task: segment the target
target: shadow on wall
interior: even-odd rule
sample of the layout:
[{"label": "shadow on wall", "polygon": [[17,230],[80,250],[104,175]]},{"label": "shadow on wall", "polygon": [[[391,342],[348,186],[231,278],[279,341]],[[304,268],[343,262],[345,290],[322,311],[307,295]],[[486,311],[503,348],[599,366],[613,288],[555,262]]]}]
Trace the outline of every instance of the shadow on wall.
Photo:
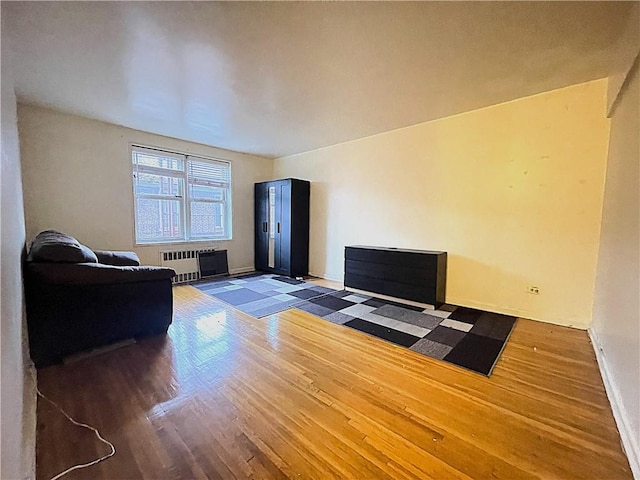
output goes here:
[{"label": "shadow on wall", "polygon": [[327,255],[329,238],[328,235],[327,215],[328,203],[328,183],[324,182],[311,182],[310,205],[310,240],[309,250],[310,254],[309,263],[309,268],[310,274],[323,275],[327,275]]}]

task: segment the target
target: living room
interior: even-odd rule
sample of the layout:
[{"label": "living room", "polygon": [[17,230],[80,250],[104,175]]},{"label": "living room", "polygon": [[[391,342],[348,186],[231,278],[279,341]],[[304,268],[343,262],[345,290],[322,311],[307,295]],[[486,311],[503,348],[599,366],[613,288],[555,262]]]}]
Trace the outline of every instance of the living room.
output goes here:
[{"label": "living room", "polygon": [[[581,333],[587,345],[567,354],[581,363],[586,355],[603,377],[612,412],[604,414],[619,431],[631,472],[638,476],[638,150],[637,108],[638,2],[561,5],[545,4],[479,8],[468,2],[452,9],[450,18],[442,5],[380,5],[376,15],[369,4],[306,11],[297,4],[289,15],[283,7],[227,6],[184,7],[185,20],[208,13],[229,22],[244,20],[253,34],[230,43],[228,52],[256,61],[260,54],[282,55],[285,72],[302,83],[308,80],[300,72],[317,63],[326,77],[313,84],[319,96],[326,95],[320,83],[337,86],[328,96],[332,107],[347,106],[334,119],[320,116],[318,101],[293,90],[290,98],[263,99],[281,87],[246,93],[235,78],[211,93],[189,82],[190,74],[171,82],[162,50],[179,51],[158,27],[163,13],[151,9],[138,12],[132,51],[142,47],[142,53],[107,68],[132,72],[135,60],[148,59],[141,74],[122,89],[110,90],[90,69],[111,59],[99,35],[92,36],[91,14],[111,26],[113,10],[91,12],[92,6],[36,6],[3,4],[2,329],[2,390],[3,458],[3,478],[31,478],[35,471],[35,393],[23,325],[20,264],[23,251],[39,232],[52,228],[72,235],[93,249],[135,251],[143,265],[159,265],[159,252],[174,247],[136,244],[131,147],[140,146],[228,161],[232,166],[232,239],[198,244],[227,250],[231,275],[254,271],[254,183],[290,177],[311,181],[309,274],[339,284],[344,274],[344,246],[358,244],[448,251],[447,303],[509,315]],[[355,27],[394,13],[400,26],[418,13],[452,31],[432,45],[459,50],[461,60],[438,54],[429,57],[446,75],[449,90],[428,68],[406,66],[409,59],[421,65],[416,43],[405,55],[394,54],[393,40],[403,47],[406,37],[367,36]],[[229,110],[229,127],[211,105],[223,97],[246,96],[264,109],[272,102],[298,115],[306,112],[317,137],[302,127],[295,136],[273,122],[270,110],[255,109],[255,118]],[[485,62],[473,61],[474,50],[462,46],[456,32],[465,28],[451,19],[482,30],[505,28],[496,38],[522,42],[510,44],[495,40]],[[300,53],[289,61],[290,50],[274,48],[275,35],[255,44],[259,22],[263,34],[278,20],[289,35],[300,34]],[[178,102],[185,91],[208,109],[200,129],[171,119],[192,111]],[[198,63],[228,72],[228,57],[215,64],[210,50],[192,42]],[[81,37],[99,53],[93,61],[62,41]],[[359,32],[346,54],[332,35],[342,28]],[[395,87],[380,69],[385,61],[387,70],[405,72],[407,81]],[[189,316],[188,293],[176,293],[178,318]],[[125,103],[112,102],[102,90],[128,93]],[[330,50],[341,67],[359,58],[350,70],[340,71],[325,57]],[[353,86],[382,78],[363,97]],[[534,41],[546,20],[548,43]],[[322,50],[306,30],[320,36],[328,45]],[[258,70],[267,80],[280,77],[275,72]],[[420,78],[433,92],[422,97]],[[229,28],[219,24],[227,38],[234,38]],[[81,62],[96,62],[78,73]],[[238,67],[237,78],[252,74]],[[380,52],[380,64],[367,64]],[[69,24],[67,36],[56,28]],[[256,138],[240,133],[244,125]],[[287,127],[304,121],[296,116]],[[520,471],[535,475],[534,466]]]}]

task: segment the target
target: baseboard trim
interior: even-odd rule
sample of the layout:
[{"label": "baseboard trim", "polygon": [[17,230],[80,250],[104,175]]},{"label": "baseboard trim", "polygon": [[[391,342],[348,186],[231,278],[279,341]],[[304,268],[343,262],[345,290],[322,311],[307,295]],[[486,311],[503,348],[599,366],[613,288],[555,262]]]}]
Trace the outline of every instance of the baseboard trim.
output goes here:
[{"label": "baseboard trim", "polygon": [[231,269],[229,270],[229,274],[231,275],[235,275],[245,273],[255,272],[255,268],[252,266],[248,267],[243,267]]},{"label": "baseboard trim", "polygon": [[585,330],[588,328],[588,324],[565,323],[558,321],[541,318],[531,314],[531,312],[514,308],[493,305],[466,299],[451,297],[447,296],[446,303],[459,306],[463,306],[471,308],[475,308],[490,312],[515,316],[521,318],[537,321],[554,325],[572,328],[581,330]]},{"label": "baseboard trim", "polygon": [[607,396],[609,400],[621,439],[622,446],[630,465],[634,479],[640,480],[640,447],[636,438],[633,434],[626,410],[623,403],[618,389],[609,369],[603,349],[597,335],[592,328],[588,328],[587,331],[593,347]]},{"label": "baseboard trim", "polygon": [[341,275],[334,275],[330,274],[313,272],[309,272],[309,275],[315,277],[338,282],[342,283],[343,281],[343,276]]}]

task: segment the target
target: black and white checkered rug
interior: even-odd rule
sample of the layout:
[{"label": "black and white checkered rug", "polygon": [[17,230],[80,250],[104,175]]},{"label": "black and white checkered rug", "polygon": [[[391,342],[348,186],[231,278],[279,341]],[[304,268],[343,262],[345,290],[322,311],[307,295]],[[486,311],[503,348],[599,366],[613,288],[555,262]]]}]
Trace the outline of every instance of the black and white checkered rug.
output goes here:
[{"label": "black and white checkered rug", "polygon": [[515,317],[468,308],[445,305],[437,310],[432,310],[347,291],[338,291],[297,304],[295,308],[314,314],[332,322],[350,327],[434,358],[440,359],[485,375],[489,376],[509,337],[516,321]]},{"label": "black and white checkered rug", "polygon": [[331,293],[335,290],[287,277],[270,274],[250,274],[237,277],[228,277],[216,280],[209,280],[197,283],[193,286],[204,292],[225,302],[246,313],[258,318],[285,310],[303,301]]},{"label": "black and white checkered rug", "polygon": [[479,373],[489,376],[505,345],[516,322],[515,317],[468,308],[445,305],[437,310],[426,309],[362,294],[345,291],[337,291],[286,277],[264,274],[201,283],[194,285],[204,292],[219,299],[252,316],[260,317],[291,308],[297,308],[337,324],[349,327],[434,358],[443,360]]}]

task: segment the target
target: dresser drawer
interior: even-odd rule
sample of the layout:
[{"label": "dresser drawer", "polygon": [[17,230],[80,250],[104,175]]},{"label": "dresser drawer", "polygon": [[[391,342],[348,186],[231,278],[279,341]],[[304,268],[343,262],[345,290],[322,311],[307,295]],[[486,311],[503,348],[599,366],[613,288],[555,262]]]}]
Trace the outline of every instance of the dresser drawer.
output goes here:
[{"label": "dresser drawer", "polygon": [[447,253],[439,251],[430,251],[361,246],[346,246],[345,251],[345,287],[349,287],[370,292],[433,305],[437,308],[445,302],[446,290],[446,269]]}]

